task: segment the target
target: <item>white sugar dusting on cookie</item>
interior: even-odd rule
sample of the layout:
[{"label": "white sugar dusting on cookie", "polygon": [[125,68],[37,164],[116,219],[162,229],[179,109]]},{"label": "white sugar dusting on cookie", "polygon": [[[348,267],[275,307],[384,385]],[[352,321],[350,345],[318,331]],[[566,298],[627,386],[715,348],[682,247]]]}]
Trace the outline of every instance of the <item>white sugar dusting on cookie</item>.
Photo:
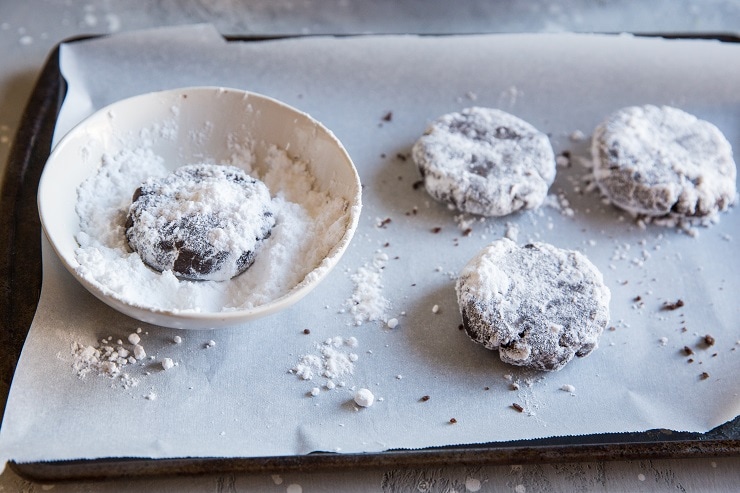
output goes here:
[{"label": "white sugar dusting on cookie", "polygon": [[523,209],[534,209],[541,205],[555,177],[556,168],[554,154],[548,137],[530,124],[506,112],[494,108],[472,107],[461,111],[440,116],[426,130],[412,148],[412,157],[422,175],[426,190],[433,198],[462,212],[490,216],[504,216]]},{"label": "white sugar dusting on cookie", "polygon": [[611,115],[595,129],[592,142],[593,176],[602,193],[615,205],[636,216],[645,216],[643,220],[666,226],[679,227],[691,236],[697,235],[692,225],[707,226],[718,221],[720,212],[727,211],[736,201],[736,167],[729,142],[716,126],[679,109],[665,106],[646,105],[623,108]]},{"label": "white sugar dusting on cookie", "polygon": [[482,250],[463,268],[456,286],[458,302],[466,332],[475,341],[492,350],[498,350],[501,360],[511,364],[549,371],[561,370],[574,356],[585,357],[597,347],[599,337],[609,321],[609,303],[611,294],[597,268],[582,253],[560,249],[545,243],[536,243],[518,246],[506,237],[492,243]]}]

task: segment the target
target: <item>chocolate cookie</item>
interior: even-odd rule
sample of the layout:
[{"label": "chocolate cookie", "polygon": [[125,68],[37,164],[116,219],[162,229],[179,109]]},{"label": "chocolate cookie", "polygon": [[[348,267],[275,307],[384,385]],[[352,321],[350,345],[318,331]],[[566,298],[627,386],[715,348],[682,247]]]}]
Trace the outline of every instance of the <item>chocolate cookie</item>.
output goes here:
[{"label": "chocolate cookie", "polygon": [[413,147],[412,156],[423,177],[426,190],[435,199],[452,205],[460,211],[487,216],[503,216],[522,209],[533,209],[542,204],[555,177],[556,169],[554,154],[548,137],[528,123],[501,110],[478,107],[472,107],[459,112],[443,115],[433,122]]},{"label": "chocolate cookie", "polygon": [[594,167],[594,177],[600,189],[613,204],[632,213],[650,216],[707,217],[726,210],[734,203],[736,195],[736,168],[730,144],[718,128],[712,124],[676,108],[647,105],[624,108],[611,115],[595,129],[592,144]]},{"label": "chocolate cookie", "polygon": [[574,356],[584,357],[596,348],[599,337],[608,323],[610,292],[597,268],[583,255],[578,252],[559,249],[547,243],[536,243],[519,246],[511,240],[504,238],[492,243],[481,251],[463,268],[456,285],[457,296],[465,330],[471,339],[490,349],[498,349],[501,360],[510,364],[550,371],[562,369]]},{"label": "chocolate cookie", "polygon": [[158,271],[170,270],[180,279],[226,281],[243,272],[253,263],[256,251],[261,241],[268,237],[275,222],[272,211],[270,194],[266,186],[237,167],[203,164],[182,166],[162,179],[149,179],[136,190],[128,214],[126,226],[126,237],[131,248],[140,255],[145,264]]}]

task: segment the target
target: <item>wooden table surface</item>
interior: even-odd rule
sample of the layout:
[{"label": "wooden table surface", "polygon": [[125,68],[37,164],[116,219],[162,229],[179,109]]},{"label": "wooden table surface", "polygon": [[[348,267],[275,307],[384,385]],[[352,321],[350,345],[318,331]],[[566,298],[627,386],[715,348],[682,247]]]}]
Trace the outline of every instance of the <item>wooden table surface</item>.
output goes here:
[{"label": "wooden table surface", "polygon": [[[4,177],[10,148],[35,81],[48,54],[61,40],[80,35],[110,33],[161,26],[206,22],[214,24],[223,34],[252,35],[334,33],[397,33],[546,32],[550,31],[672,33],[740,33],[740,0],[675,0],[594,2],[590,0],[506,2],[475,0],[448,2],[433,0],[396,1],[328,0],[235,0],[131,1],[91,0],[83,2],[53,0],[0,1],[0,175]],[[51,485],[31,484],[7,468],[0,476],[0,492],[32,491],[85,492],[159,491],[164,492],[230,492],[253,491],[298,493],[316,491],[460,492],[475,491],[513,491],[518,493],[548,491],[740,491],[740,456],[694,459],[593,462],[532,465],[348,471],[327,473],[243,474],[70,483]],[[9,385],[0,381],[0,405],[4,406]]]}]

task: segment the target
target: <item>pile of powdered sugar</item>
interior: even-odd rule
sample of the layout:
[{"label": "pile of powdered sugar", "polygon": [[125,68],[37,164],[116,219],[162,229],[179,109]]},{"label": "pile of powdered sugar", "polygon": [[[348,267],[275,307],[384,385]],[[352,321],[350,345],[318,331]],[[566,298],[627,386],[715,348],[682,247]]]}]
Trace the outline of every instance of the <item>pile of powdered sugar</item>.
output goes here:
[{"label": "pile of powdered sugar", "polygon": [[128,304],[145,308],[181,312],[213,312],[248,309],[270,302],[289,293],[293,288],[319,274],[315,271],[345,233],[349,212],[346,201],[319,190],[311,173],[303,161],[291,159],[284,150],[270,146],[264,159],[259,162],[254,158],[253,143],[237,141],[235,137],[228,145],[232,155],[225,164],[238,166],[265,183],[270,190],[276,223],[269,238],[261,245],[253,265],[244,273],[228,281],[196,281],[178,280],[171,271],[157,272],[147,267],[138,255],[130,250],[125,237],[125,219],[135,190],[148,178],[166,176],[172,168],[190,163],[167,163],[146,143],[103,156],[100,168],[79,187],[76,210],[80,220],[80,230],[76,237],[79,244],[76,254],[79,274],[107,294]]},{"label": "pile of powdered sugar", "polygon": [[89,345],[76,341],[71,342],[71,350],[73,357],[72,367],[79,378],[83,378],[90,374],[108,377],[119,382],[122,387],[127,389],[138,385],[139,379],[131,375],[126,370],[147,357],[146,352],[141,342],[141,328],[127,337],[127,343],[120,339],[114,341],[112,336],[100,340],[97,344]]},{"label": "pile of powdered sugar", "polygon": [[303,380],[312,380],[317,377],[326,379],[325,387],[330,390],[338,386],[342,387],[346,384],[343,379],[354,372],[354,364],[359,358],[357,354],[351,351],[359,346],[356,337],[344,338],[337,336],[328,339],[316,345],[316,353],[307,354],[300,357],[298,363],[289,371]]},{"label": "pile of powdered sugar", "polygon": [[387,254],[379,251],[374,254],[372,261],[358,268],[351,278],[354,285],[353,294],[345,303],[353,317],[355,325],[360,325],[367,321],[375,321],[379,320],[386,321],[386,312],[391,305],[383,293],[382,274],[388,260]]}]

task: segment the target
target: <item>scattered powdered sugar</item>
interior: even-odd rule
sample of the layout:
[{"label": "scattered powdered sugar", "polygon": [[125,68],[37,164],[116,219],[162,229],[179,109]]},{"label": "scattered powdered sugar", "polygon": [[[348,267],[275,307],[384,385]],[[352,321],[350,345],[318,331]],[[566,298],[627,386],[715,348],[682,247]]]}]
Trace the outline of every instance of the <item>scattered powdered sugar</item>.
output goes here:
[{"label": "scattered powdered sugar", "polygon": [[573,209],[571,208],[569,200],[565,196],[563,192],[555,194],[548,194],[543,203],[546,206],[554,209],[558,211],[563,215],[567,217],[573,217],[575,213]]},{"label": "scattered powdered sugar", "polygon": [[[75,341],[71,342],[71,350],[73,357],[72,367],[79,378],[84,378],[90,374],[107,377],[118,381],[125,390],[139,384],[139,379],[130,375],[126,370],[132,367],[145,358],[146,354],[141,342],[140,336],[135,332],[127,336],[131,346],[125,347],[123,341],[119,338],[114,344],[112,336],[102,339],[96,345],[89,345]],[[172,364],[172,359],[166,358],[162,363],[164,368],[166,364],[168,359]]]},{"label": "scattered powdered sugar", "polygon": [[519,232],[519,228],[517,224],[507,222],[506,225],[505,237],[515,242],[519,241],[518,240]]},{"label": "scattered powdered sugar", "polygon": [[336,336],[316,345],[316,353],[304,355],[290,371],[303,380],[311,380],[317,377],[323,377],[327,379],[327,389],[332,389],[338,384],[343,385],[341,378],[351,375],[354,371],[354,364],[360,357],[351,351],[359,345],[356,338],[352,337],[345,339],[340,336]]},{"label": "scattered powdered sugar", "polygon": [[572,132],[569,137],[571,141],[575,142],[579,142],[583,141],[586,137],[586,136],[582,131],[577,129]]},{"label": "scattered powdered sugar", "polygon": [[356,325],[360,325],[366,321],[385,320],[386,312],[390,305],[389,301],[383,296],[382,274],[388,260],[388,255],[382,252],[376,252],[371,262],[359,268],[351,277],[354,284],[354,290],[351,298],[346,301]]},{"label": "scattered powdered sugar", "polygon": [[363,407],[368,407],[372,406],[375,400],[375,396],[370,390],[365,388],[360,388],[362,389],[358,389],[354,395],[354,401],[358,406]]},{"label": "scattered powdered sugar", "polygon": [[575,393],[575,388],[574,386],[569,384],[565,384],[560,387],[560,390],[573,394]]},{"label": "scattered powdered sugar", "polygon": [[157,272],[147,267],[136,253],[131,252],[125,237],[125,221],[134,191],[147,179],[165,177],[171,168],[190,163],[167,163],[148,146],[152,143],[124,149],[117,153],[104,155],[99,170],[79,187],[76,210],[80,219],[76,257],[79,264],[78,273],[105,293],[130,305],[153,309],[200,312],[213,312],[247,309],[268,303],[287,294],[295,287],[320,274],[314,270],[323,266],[322,261],[343,237],[350,212],[344,199],[319,190],[313,176],[304,162],[290,158],[286,152],[274,146],[268,148],[264,159],[257,163],[253,150],[254,143],[238,142],[234,137],[228,146],[233,153],[226,164],[239,167],[265,183],[270,190],[276,222],[270,237],[263,242],[253,265],[242,274],[226,282],[178,280],[171,271]]}]

